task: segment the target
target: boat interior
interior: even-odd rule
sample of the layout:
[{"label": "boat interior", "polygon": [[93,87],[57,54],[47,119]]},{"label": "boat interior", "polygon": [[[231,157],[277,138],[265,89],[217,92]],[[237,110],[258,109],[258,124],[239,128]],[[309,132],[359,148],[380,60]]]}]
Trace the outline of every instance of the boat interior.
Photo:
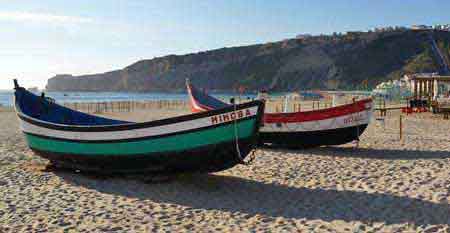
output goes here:
[{"label": "boat interior", "polygon": [[23,114],[38,120],[56,124],[85,126],[104,125],[115,125],[131,123],[133,122],[110,119],[96,116],[73,110],[57,104],[50,98],[43,96],[45,95],[38,96],[21,87],[16,86],[15,97],[15,107]]}]

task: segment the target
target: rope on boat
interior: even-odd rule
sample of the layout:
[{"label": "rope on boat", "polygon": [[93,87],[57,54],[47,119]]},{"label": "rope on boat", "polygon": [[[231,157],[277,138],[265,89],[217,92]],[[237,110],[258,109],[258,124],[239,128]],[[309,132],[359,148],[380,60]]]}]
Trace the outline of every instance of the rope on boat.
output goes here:
[{"label": "rope on boat", "polygon": [[252,149],[250,156],[249,155],[250,159],[246,162],[247,161],[242,161],[243,163],[243,165],[249,165],[253,164],[254,161],[256,157],[256,149]]},{"label": "rope on boat", "polygon": [[[251,165],[253,162],[255,158],[255,152],[253,148],[252,153],[249,161],[245,161],[243,157],[242,156],[239,146],[238,135],[237,121],[237,117],[235,117],[234,122],[235,143],[235,144],[238,157],[240,161],[238,162],[243,165]],[[235,114],[237,110],[235,100],[234,101],[233,103],[234,109]]]}]

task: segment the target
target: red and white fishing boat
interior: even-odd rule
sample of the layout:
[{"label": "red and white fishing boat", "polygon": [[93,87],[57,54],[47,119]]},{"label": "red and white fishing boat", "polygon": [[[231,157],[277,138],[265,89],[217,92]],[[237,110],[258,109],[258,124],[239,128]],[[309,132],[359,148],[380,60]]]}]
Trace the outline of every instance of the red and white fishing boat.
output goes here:
[{"label": "red and white fishing boat", "polygon": [[[283,113],[264,113],[263,125],[260,129],[260,142],[289,147],[307,148],[325,145],[339,145],[351,142],[359,139],[360,135],[364,132],[371,119],[373,102],[371,98],[368,98],[344,105],[325,109],[301,112]],[[209,95],[203,91],[196,88],[187,81],[187,87],[191,108],[193,112],[205,111],[229,106],[231,105]]]}]

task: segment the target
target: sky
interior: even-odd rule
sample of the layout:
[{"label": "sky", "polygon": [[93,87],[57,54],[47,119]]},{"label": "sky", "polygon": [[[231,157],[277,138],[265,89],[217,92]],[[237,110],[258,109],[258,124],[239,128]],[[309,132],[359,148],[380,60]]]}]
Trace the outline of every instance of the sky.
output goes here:
[{"label": "sky", "polygon": [[97,73],[120,69],[141,59],[146,59],[173,54],[183,54],[221,48],[277,41],[294,37],[298,34],[326,34],[357,30],[368,30],[375,27],[390,26],[406,26],[414,24],[450,24],[450,1],[446,0],[338,0],[279,0],[275,1],[257,0],[144,0],[79,0],[75,1],[47,0],[34,1],[16,0],[0,0],[0,89],[12,89],[12,79],[17,78],[24,87],[37,86],[41,88],[45,86],[47,79],[57,74],[71,74],[75,75]]}]

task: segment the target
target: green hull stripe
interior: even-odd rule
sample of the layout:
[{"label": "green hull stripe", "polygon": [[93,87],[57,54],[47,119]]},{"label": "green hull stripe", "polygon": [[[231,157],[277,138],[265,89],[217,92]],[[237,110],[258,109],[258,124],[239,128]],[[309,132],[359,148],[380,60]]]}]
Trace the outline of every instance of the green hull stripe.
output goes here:
[{"label": "green hull stripe", "polygon": [[[172,151],[179,151],[188,150],[197,147],[210,145],[233,140],[235,137],[235,124],[226,125],[200,131],[159,138],[138,141],[110,143],[92,143],[72,142],[48,139],[26,134],[26,138],[30,147],[44,151],[75,154],[94,155],[129,155],[134,154],[157,153]],[[237,128],[239,138],[246,138],[252,135],[256,119],[249,119],[238,123]]]}]

